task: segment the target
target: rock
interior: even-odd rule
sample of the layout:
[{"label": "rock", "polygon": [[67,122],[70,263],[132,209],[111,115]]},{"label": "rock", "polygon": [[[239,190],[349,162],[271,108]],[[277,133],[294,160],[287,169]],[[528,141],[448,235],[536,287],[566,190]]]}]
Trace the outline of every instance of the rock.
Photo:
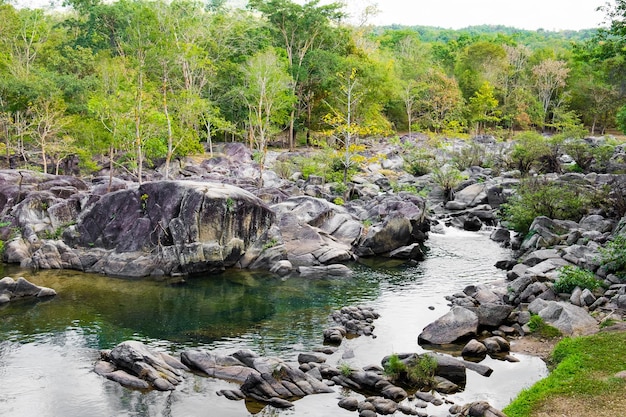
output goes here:
[{"label": "rock", "polygon": [[419,345],[426,344],[436,344],[438,345],[452,343],[460,339],[472,336],[477,333],[479,321],[477,314],[466,308],[454,306],[451,311],[434,322],[426,326],[418,338]]},{"label": "rock", "polygon": [[310,278],[337,278],[348,277],[353,274],[352,270],[346,266],[342,264],[332,264],[334,265],[316,266],[299,266],[297,270],[301,277]]},{"label": "rock", "polygon": [[457,414],[461,414],[462,416],[481,417],[507,417],[502,412],[492,407],[489,403],[482,401],[476,402],[462,406],[460,410],[457,409]]},{"label": "rock", "polygon": [[495,228],[490,235],[490,239],[496,242],[501,243],[509,243],[511,239],[510,232],[508,229],[502,228]]},{"label": "rock", "polygon": [[309,353],[301,353],[298,355],[298,359],[297,359],[300,364],[313,362],[314,363],[325,363],[326,361],[326,356],[318,353],[311,352]]},{"label": "rock", "polygon": [[284,276],[288,275],[292,272],[293,268],[292,263],[287,260],[281,260],[277,262],[270,268],[270,272],[274,273],[280,276]]},{"label": "rock", "polygon": [[377,397],[369,398],[368,397],[368,401],[374,406],[376,413],[383,415],[388,415],[393,414],[398,410],[398,405],[395,401],[383,398]]},{"label": "rock", "polygon": [[337,326],[327,329],[325,329],[323,333],[324,343],[335,345],[340,345],[343,340],[346,334],[346,329],[342,326]]},{"label": "rock", "polygon": [[438,376],[434,377],[435,384],[434,388],[435,390],[444,394],[452,394],[460,391],[462,389],[458,386],[445,378]]},{"label": "rock", "polygon": [[587,311],[582,308],[569,303],[553,301],[547,301],[540,299],[536,299],[528,306],[528,310],[533,314],[538,314],[544,321],[560,330],[564,335],[571,336],[585,335],[597,331],[598,323]]},{"label": "rock", "polygon": [[[257,243],[263,244],[262,239],[274,221],[274,214],[261,200],[242,189],[227,184],[189,181],[160,181],[147,183],[127,189],[105,194],[79,216],[77,224],[67,229],[63,237],[81,261],[84,271],[125,276],[147,276],[155,273],[182,274],[216,271],[235,265],[246,251]],[[100,250],[98,258],[91,262],[87,260],[96,248]],[[130,234],[134,239],[127,239]]]},{"label": "rock", "polygon": [[498,327],[505,322],[513,310],[513,306],[501,304],[489,303],[481,303],[478,308],[471,309],[477,314],[480,326]]},{"label": "rock", "polygon": [[[185,365],[169,355],[151,350],[140,342],[134,341],[127,341],[121,343],[108,353],[107,358],[116,370],[112,372],[103,373],[104,365],[97,365],[96,369],[101,375],[127,386],[138,388],[146,388],[151,387],[161,391],[172,390],[182,381],[182,370],[189,370]],[[146,384],[141,383],[137,380],[146,382]]]},{"label": "rock", "polygon": [[464,230],[473,231],[479,231],[482,227],[482,222],[479,217],[478,217],[474,215],[469,215],[464,219],[463,224],[463,228]]},{"label": "rock", "polygon": [[467,207],[471,207],[479,205],[487,202],[487,196],[484,183],[477,183],[468,186],[459,191],[456,192],[454,196],[454,201],[463,204]]},{"label": "rock", "polygon": [[251,373],[259,372],[254,369],[245,365],[245,364],[231,356],[219,356],[203,350],[186,350],[181,355],[181,361],[190,368],[201,371],[210,377],[233,381],[243,384]]},{"label": "rock", "polygon": [[425,256],[419,243],[415,243],[408,246],[404,246],[390,252],[388,256],[392,258],[403,259],[407,259],[420,261],[424,260]]},{"label": "rock", "polygon": [[7,303],[14,299],[21,298],[44,298],[56,296],[57,294],[55,290],[50,288],[38,286],[34,284],[22,277],[19,277],[16,282],[10,277],[4,277],[0,282],[0,304]]},{"label": "rock", "polygon": [[358,408],[359,402],[357,398],[353,397],[346,397],[341,399],[338,403],[339,407],[343,408],[349,411],[356,411]]},{"label": "rock", "polygon": [[489,353],[491,354],[510,351],[510,343],[505,339],[501,337],[497,336],[493,336],[483,340],[483,343]]},{"label": "rock", "polygon": [[461,353],[463,357],[474,357],[478,358],[483,357],[487,354],[487,349],[484,344],[480,342],[475,339],[470,340],[464,347]]}]

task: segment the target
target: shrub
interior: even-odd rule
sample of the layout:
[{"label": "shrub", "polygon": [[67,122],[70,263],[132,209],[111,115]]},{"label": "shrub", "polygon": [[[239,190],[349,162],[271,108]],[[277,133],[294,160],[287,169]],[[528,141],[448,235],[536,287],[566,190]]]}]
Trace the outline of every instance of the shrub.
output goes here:
[{"label": "shrub", "polygon": [[525,176],[533,167],[536,163],[546,156],[550,154],[550,149],[544,137],[537,132],[527,131],[528,132],[523,132],[516,136],[516,143],[514,146],[510,156],[511,164],[520,171]]},{"label": "shrub", "polygon": [[491,158],[487,153],[485,147],[477,143],[472,143],[469,147],[465,147],[458,151],[452,153],[452,160],[459,170],[464,170],[470,167],[475,166],[486,168],[492,167],[493,163]]},{"label": "shrub", "polygon": [[438,362],[435,356],[426,354],[418,357],[414,364],[410,364],[408,371],[408,376],[410,381],[421,386],[425,385],[431,387],[434,383],[434,378],[436,370],[437,370]]},{"label": "shrub", "polygon": [[392,354],[384,365],[384,373],[393,381],[407,384],[411,386],[432,386],[434,382],[434,378],[438,363],[436,357],[426,354],[418,356],[408,364],[399,359],[398,354]]},{"label": "shrub", "polygon": [[400,360],[398,354],[392,354],[384,365],[384,374],[393,380],[396,380],[400,378],[402,374],[406,372],[406,367],[405,363]]},{"label": "shrub", "polygon": [[433,172],[433,181],[443,189],[446,201],[450,200],[452,196],[452,190],[462,182],[465,178],[457,168],[452,167],[448,166],[443,166],[445,167],[434,169]]},{"label": "shrub", "polygon": [[612,240],[607,243],[605,247],[600,249],[600,263],[608,272],[616,274],[621,280],[626,280],[626,234],[618,234]]},{"label": "shrub", "polygon": [[409,174],[416,176],[420,176],[425,175],[431,172],[434,156],[428,151],[424,149],[420,148],[415,148],[408,151],[404,156],[405,163],[404,164],[404,168]]},{"label": "shrub", "polygon": [[586,213],[588,208],[597,196],[594,190],[589,189],[570,183],[565,187],[561,183],[535,179],[530,179],[521,182],[515,195],[509,199],[507,203],[501,206],[500,215],[509,228],[523,234],[527,233],[534,219],[539,216],[545,216],[552,219],[579,221]]},{"label": "shrub", "polygon": [[577,287],[584,289],[594,290],[600,286],[600,281],[596,279],[595,275],[593,272],[573,266],[566,266],[560,269],[558,277],[554,284],[554,290],[558,293],[570,293]]}]

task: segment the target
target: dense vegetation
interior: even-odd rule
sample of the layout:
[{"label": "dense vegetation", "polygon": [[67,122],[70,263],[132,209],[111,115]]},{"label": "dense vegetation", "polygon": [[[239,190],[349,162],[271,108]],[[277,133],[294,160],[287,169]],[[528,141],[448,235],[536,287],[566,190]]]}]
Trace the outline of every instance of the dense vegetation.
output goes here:
[{"label": "dense vegetation", "polygon": [[348,25],[341,3],[323,4],[316,0],[301,5],[288,0],[249,0],[247,10],[229,8],[223,0],[200,2],[192,0],[66,0],[66,9],[20,9],[0,0],[0,137],[3,143],[1,151],[10,167],[31,167],[54,173],[76,154],[84,168],[90,169],[95,161],[140,178],[145,161],[165,161],[165,176],[172,157],[211,149],[213,140],[235,140],[249,143],[261,161],[269,144],[283,140],[285,147],[322,142],[345,148],[344,172],[351,165],[349,148],[363,136],[383,136],[398,131],[417,131],[451,135],[490,133],[506,139],[516,130],[547,131],[577,137],[587,132],[600,133],[616,126],[626,128],[624,42],[623,1],[605,11],[613,24],[609,30],[570,32],[524,31],[501,27],[475,27],[457,31],[419,27],[375,27]]}]

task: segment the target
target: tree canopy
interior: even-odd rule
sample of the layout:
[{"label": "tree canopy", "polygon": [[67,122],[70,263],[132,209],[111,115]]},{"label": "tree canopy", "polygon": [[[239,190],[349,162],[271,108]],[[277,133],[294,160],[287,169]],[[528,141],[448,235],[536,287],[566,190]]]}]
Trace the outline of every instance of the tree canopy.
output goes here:
[{"label": "tree canopy", "polygon": [[225,1],[167,0],[65,0],[66,9],[20,9],[0,0],[0,135],[7,164],[56,172],[71,155],[78,155],[88,169],[94,162],[141,178],[144,163],[165,162],[165,176],[174,157],[211,150],[214,140],[240,140],[263,152],[268,144],[281,142],[290,148],[339,135],[344,144],[353,140],[352,134],[385,136],[394,131],[451,134],[493,133],[512,138],[515,131],[528,130],[559,133],[583,125],[594,135],[626,124],[626,52],[626,0],[613,1],[604,7],[609,27],[575,32],[525,31],[499,26],[483,26],[454,30],[425,27],[350,27],[342,2],[274,0],[249,0],[247,9],[229,8]]}]

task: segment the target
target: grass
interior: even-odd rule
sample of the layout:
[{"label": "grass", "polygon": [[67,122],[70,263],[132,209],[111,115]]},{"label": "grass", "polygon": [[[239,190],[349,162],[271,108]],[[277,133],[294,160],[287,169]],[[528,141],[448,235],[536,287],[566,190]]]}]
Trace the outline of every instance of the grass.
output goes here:
[{"label": "grass", "polygon": [[626,388],[626,380],[614,377],[616,373],[626,370],[626,332],[615,333],[607,332],[590,336],[564,339],[555,348],[551,357],[551,364],[554,368],[548,377],[540,381],[530,388],[525,390],[509,405],[502,411],[509,417],[577,416],[589,415],[598,416],[619,416],[626,407],[626,398],[623,393]]},{"label": "grass", "polygon": [[553,338],[559,337],[563,334],[556,328],[548,324],[538,315],[532,315],[529,323],[529,327],[533,334],[540,337],[548,339]]}]

